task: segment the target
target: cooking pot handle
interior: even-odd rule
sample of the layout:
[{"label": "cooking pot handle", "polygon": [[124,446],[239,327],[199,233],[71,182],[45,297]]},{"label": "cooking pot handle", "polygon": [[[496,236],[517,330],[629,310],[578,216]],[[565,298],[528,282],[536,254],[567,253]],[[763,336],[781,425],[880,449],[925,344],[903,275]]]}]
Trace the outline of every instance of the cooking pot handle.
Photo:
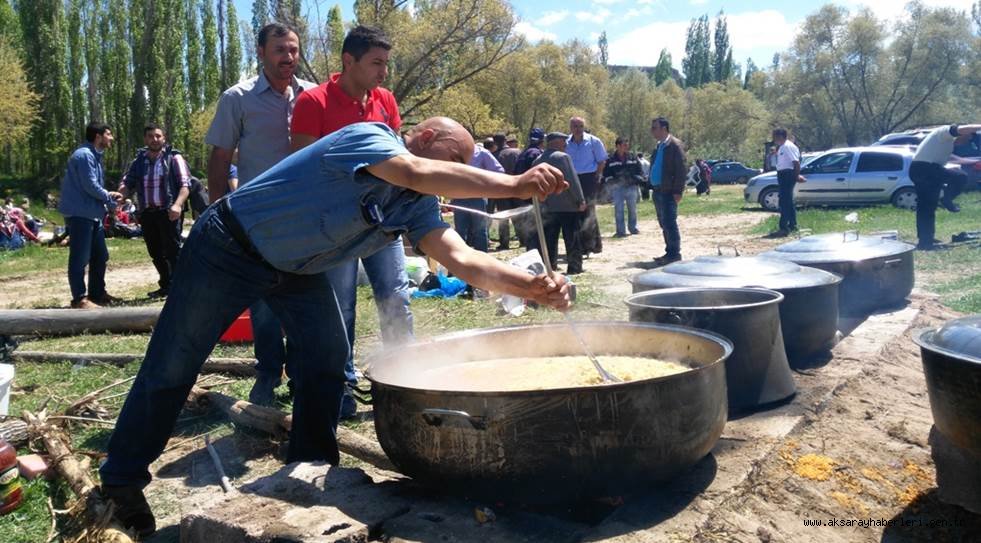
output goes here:
[{"label": "cooking pot handle", "polygon": [[735,256],[737,257],[741,256],[738,248],[734,245],[717,245],[717,253],[719,257],[723,255],[722,248],[729,248],[733,250]]},{"label": "cooking pot handle", "polygon": [[453,418],[461,418],[466,420],[476,430],[487,430],[487,420],[483,417],[475,417],[464,411],[435,408],[427,408],[422,410],[421,414],[423,419],[428,425],[436,427],[440,426],[444,423],[444,419]]},{"label": "cooking pot handle", "polygon": [[800,239],[805,236],[807,235],[811,235],[813,234],[813,230],[809,228],[800,228],[796,230],[796,232],[797,238]]},{"label": "cooking pot handle", "polygon": [[895,266],[903,262],[903,258],[891,258],[893,259],[888,259],[884,261],[883,262],[883,268],[888,267]]},{"label": "cooking pot handle", "polygon": [[[858,230],[849,230],[842,233],[843,238],[842,243],[858,241],[860,236]],[[853,239],[848,239],[849,235],[854,235]]]}]

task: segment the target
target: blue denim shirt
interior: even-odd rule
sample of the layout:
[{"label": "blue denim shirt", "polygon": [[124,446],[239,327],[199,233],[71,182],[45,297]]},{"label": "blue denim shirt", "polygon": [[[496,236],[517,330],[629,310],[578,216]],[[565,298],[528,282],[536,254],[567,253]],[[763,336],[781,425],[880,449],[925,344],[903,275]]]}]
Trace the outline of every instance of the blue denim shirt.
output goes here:
[{"label": "blue denim shirt", "polygon": [[65,217],[78,217],[96,220],[102,220],[106,214],[106,206],[113,210],[116,204],[104,187],[104,172],[102,164],[102,152],[97,151],[92,143],[87,143],[74,151],[68,162],[65,175],[62,180],[59,210]]},{"label": "blue denim shirt", "polygon": [[229,206],[260,254],[273,266],[285,272],[308,274],[320,273],[349,259],[370,256],[404,233],[415,246],[431,230],[450,227],[441,220],[437,198],[393,185],[368,173],[365,168],[408,152],[399,136],[383,123],[356,123],[334,132],[293,154],[228,196]]}]

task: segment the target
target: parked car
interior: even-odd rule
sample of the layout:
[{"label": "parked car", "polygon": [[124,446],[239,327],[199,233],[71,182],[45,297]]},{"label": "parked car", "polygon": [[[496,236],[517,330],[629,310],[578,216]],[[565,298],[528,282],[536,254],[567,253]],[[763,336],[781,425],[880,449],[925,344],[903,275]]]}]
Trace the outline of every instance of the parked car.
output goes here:
[{"label": "parked car", "polygon": [[[910,146],[915,151],[916,147],[934,128],[921,128],[905,132],[886,134],[871,146]],[[956,147],[953,154],[963,158],[976,158],[981,157],[981,133],[977,133],[964,145]],[[968,180],[965,190],[976,190],[981,189],[981,161],[973,164],[960,165],[960,170],[968,176]]]},{"label": "parked car", "polygon": [[711,166],[712,170],[712,183],[716,184],[737,183],[744,184],[751,178],[761,173],[761,170],[747,167],[741,163],[737,162],[720,162]]},{"label": "parked car", "polygon": [[[819,154],[808,160],[800,171],[807,179],[807,183],[800,183],[795,186],[795,202],[800,205],[859,205],[883,203],[891,203],[899,208],[916,209],[916,193],[908,175],[909,167],[913,153],[906,147],[871,146],[834,149]],[[752,178],[743,191],[746,203],[756,202],[769,211],[777,211],[779,207],[779,196],[776,172],[769,172]]]}]

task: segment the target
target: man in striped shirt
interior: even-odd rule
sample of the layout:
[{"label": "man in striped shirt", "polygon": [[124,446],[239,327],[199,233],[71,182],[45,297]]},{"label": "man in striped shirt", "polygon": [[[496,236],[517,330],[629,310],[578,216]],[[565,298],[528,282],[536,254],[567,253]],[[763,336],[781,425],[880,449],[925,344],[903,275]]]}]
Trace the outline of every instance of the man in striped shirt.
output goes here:
[{"label": "man in striped shirt", "polygon": [[137,211],[147,249],[159,276],[159,289],[147,294],[151,298],[158,298],[167,296],[180,245],[180,226],[184,203],[189,196],[191,175],[188,166],[179,152],[167,146],[165,133],[159,125],[149,124],[144,129],[145,148],[139,150],[135,159],[131,164],[120,186],[120,192],[126,196],[136,193]]}]

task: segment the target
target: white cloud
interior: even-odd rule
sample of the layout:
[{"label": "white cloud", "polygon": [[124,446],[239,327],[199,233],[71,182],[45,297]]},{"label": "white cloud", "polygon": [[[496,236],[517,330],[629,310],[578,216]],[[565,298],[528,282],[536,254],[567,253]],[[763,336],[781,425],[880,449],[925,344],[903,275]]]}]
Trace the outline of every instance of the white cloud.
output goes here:
[{"label": "white cloud", "polygon": [[535,22],[539,25],[547,27],[563,21],[570,15],[570,11],[565,10],[559,11],[550,11],[544,12],[541,16],[537,18]]},{"label": "white cloud", "polygon": [[599,8],[591,12],[581,11],[575,13],[575,18],[582,22],[590,22],[598,24],[604,23],[611,13],[609,9],[605,8]]},{"label": "white cloud", "polygon": [[542,30],[525,21],[521,21],[514,26],[517,33],[522,35],[527,38],[530,42],[536,42],[544,40],[557,41],[557,35],[551,32]]},{"label": "white cloud", "polygon": [[[661,49],[666,48],[671,55],[674,66],[679,69],[685,53],[685,41],[689,20],[657,22],[639,27],[611,39],[609,48],[610,52],[610,63],[617,64],[654,66],[657,62]],[[740,62],[755,51],[768,50],[785,50],[791,46],[797,26],[787,21],[783,14],[775,9],[726,15],[734,59]]]},{"label": "white cloud", "polygon": [[628,21],[637,17],[644,16],[648,16],[653,15],[654,10],[652,6],[648,5],[641,8],[631,8],[625,13],[624,17]]},{"label": "white cloud", "polygon": [[610,5],[615,4],[620,2],[622,0],[593,0],[594,3],[600,5]]},{"label": "white cloud", "polygon": [[708,0],[690,0],[690,4],[693,5],[703,5],[707,4]]}]

